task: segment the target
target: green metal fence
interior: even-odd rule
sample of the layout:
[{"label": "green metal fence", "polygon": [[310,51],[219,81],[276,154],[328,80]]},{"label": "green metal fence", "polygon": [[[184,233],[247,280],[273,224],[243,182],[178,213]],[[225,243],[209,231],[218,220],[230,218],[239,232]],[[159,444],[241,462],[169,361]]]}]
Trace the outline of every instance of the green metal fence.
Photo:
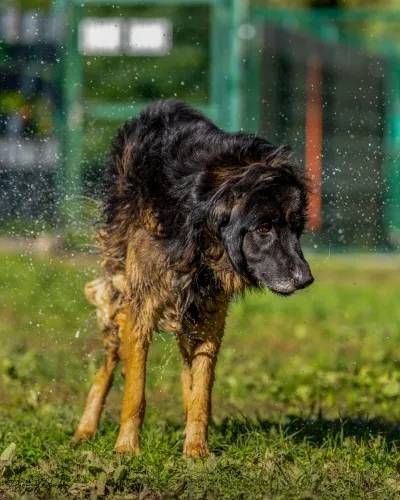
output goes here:
[{"label": "green metal fence", "polygon": [[[56,170],[57,197],[64,222],[79,221],[82,215],[83,170],[93,171],[98,157],[104,157],[117,127],[126,119],[135,115],[150,99],[179,96],[201,109],[225,129],[257,132],[276,143],[287,142],[292,144],[300,160],[311,174],[315,191],[311,198],[313,230],[309,238],[310,245],[338,247],[399,248],[400,234],[400,63],[393,41],[366,37],[371,19],[384,21],[388,33],[400,24],[400,12],[353,9],[284,10],[247,5],[244,0],[117,0],[111,4],[106,0],[54,0],[54,12],[68,22],[67,38],[60,51],[60,61],[54,72],[55,86],[63,93],[62,106],[57,107],[56,126],[61,152]],[[174,29],[173,57],[113,56],[84,56],[78,49],[78,30],[81,19],[92,17],[162,17],[171,19]],[[99,60],[107,60],[106,68],[110,75],[126,72],[125,87],[103,83],[104,64],[100,65]],[[164,84],[168,76],[184,83],[180,93],[170,93]]]},{"label": "green metal fence", "polygon": [[[249,8],[240,0],[179,0],[173,4],[190,7],[196,17],[196,7],[209,8],[208,42],[207,69],[208,80],[201,99],[186,98],[227,130],[243,129],[260,133],[274,142],[289,142],[308,169],[316,190],[311,199],[313,233],[309,237],[309,243],[315,246],[374,248],[396,248],[400,240],[400,180],[399,175],[400,131],[400,65],[392,43],[383,41],[373,44],[359,34],[360,24],[378,16],[392,23],[400,20],[399,16],[363,9],[282,10],[254,6]],[[70,27],[65,60],[65,94],[66,120],[63,132],[65,139],[65,171],[58,179],[64,198],[80,200],[82,181],[83,131],[89,126],[96,128],[96,123],[115,121],[115,125],[136,114],[146,103],[142,98],[119,102],[117,89],[114,100],[89,101],[83,93],[85,77],[89,74],[85,65],[86,58],[79,53],[77,43],[77,28],[80,20],[95,8],[110,4],[105,0],[73,0],[57,7],[66,9]],[[127,7],[137,17],[145,7],[157,8],[153,0],[137,3],[127,0],[120,0],[112,5]],[[79,203],[65,205],[64,212],[78,219]],[[157,1],[168,17],[169,0]],[[154,93],[150,98],[165,97]],[[143,64],[143,59],[138,58],[138,64]],[[195,22],[191,28],[196,34]]]},{"label": "green metal fence", "polygon": [[[388,41],[371,44],[369,40],[357,35],[359,23],[382,18],[381,14],[367,9],[328,9],[292,11],[254,7],[250,9],[249,22],[255,27],[254,38],[247,44],[246,93],[243,97],[249,112],[243,126],[278,142],[288,142],[293,145],[300,160],[314,177],[313,166],[318,149],[314,143],[320,141],[320,157],[319,165],[322,184],[313,186],[318,191],[320,216],[312,215],[316,225],[308,241],[316,247],[400,248],[400,64],[392,43]],[[400,22],[399,13],[386,14],[386,21]],[[317,130],[319,118],[315,113],[318,99],[320,108],[320,136]],[[318,210],[318,201],[311,199],[312,210]]]},{"label": "green metal fence", "polygon": [[[239,0],[164,0],[115,0],[111,9],[109,0],[72,0],[68,2],[58,0],[54,7],[56,11],[66,13],[69,27],[64,62],[65,72],[64,85],[65,107],[65,124],[59,129],[64,138],[65,152],[62,173],[58,178],[60,196],[64,199],[79,201],[65,204],[63,210],[67,217],[77,219],[80,208],[79,198],[82,193],[82,160],[84,148],[83,141],[85,127],[90,119],[92,127],[96,127],[96,123],[115,121],[112,134],[118,125],[125,120],[136,115],[144,105],[152,99],[171,96],[154,92],[147,100],[142,97],[134,99],[135,91],[129,101],[121,102],[118,98],[119,89],[115,89],[113,101],[101,99],[90,101],[84,96],[85,78],[85,62],[88,58],[82,55],[78,49],[78,23],[88,14],[93,15],[97,8],[108,7],[108,15],[122,16],[118,7],[125,8],[125,14],[138,17],[145,15],[157,16],[161,7],[163,17],[171,17],[175,31],[183,26],[176,25],[173,12],[167,11],[171,5],[185,7],[194,12],[186,20],[193,32],[193,46],[201,29],[208,29],[208,40],[204,41],[208,45],[207,66],[204,71],[209,77],[201,98],[188,96],[187,100],[202,110],[222,127],[231,130],[237,130],[240,126],[240,44],[236,35],[244,16],[243,2]],[[196,24],[196,9],[207,7],[209,11],[207,27]],[[167,72],[173,72],[175,79],[182,75],[182,68],[169,68]],[[147,58],[136,57],[138,65],[143,64]],[[167,71],[163,72],[157,78],[165,78]],[[178,42],[172,50],[178,51],[180,47]],[[158,58],[151,58],[156,64]],[[125,61],[132,56],[125,56]],[[120,65],[125,64],[121,58]],[[106,147],[110,144],[107,140]]]}]

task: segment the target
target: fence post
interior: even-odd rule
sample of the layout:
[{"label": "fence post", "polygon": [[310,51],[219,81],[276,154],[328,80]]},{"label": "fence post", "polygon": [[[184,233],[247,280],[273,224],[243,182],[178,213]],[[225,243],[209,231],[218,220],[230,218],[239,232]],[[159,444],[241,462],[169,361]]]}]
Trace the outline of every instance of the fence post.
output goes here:
[{"label": "fence post", "polygon": [[[65,74],[64,73],[64,55],[66,44],[67,30],[61,34],[63,36],[58,53],[58,63],[55,70],[55,79],[58,96],[57,104],[57,108],[55,112],[55,128],[58,145],[58,155],[55,162],[55,178],[54,183],[56,206],[56,212],[55,217],[57,226],[62,224],[64,217],[62,210],[63,199],[65,198],[64,184],[66,153],[65,144],[66,120],[66,112],[63,87]],[[52,10],[56,18],[64,19],[67,11],[66,4],[66,0],[53,0],[52,5]]]},{"label": "fence post", "polygon": [[247,20],[247,0],[230,0],[230,5],[228,4],[227,8],[230,13],[229,40],[229,45],[230,49],[229,56],[228,109],[228,130],[235,131],[239,129],[242,123],[241,111],[242,97],[242,70],[244,53],[243,48],[243,42],[239,34],[240,26]]},{"label": "fence post", "polygon": [[400,249],[400,63],[394,54],[389,61],[389,73],[387,93],[388,97],[386,106],[387,110],[386,151],[386,174],[387,192],[385,218],[385,225],[388,237],[389,243]]},{"label": "fence post", "polygon": [[227,55],[224,50],[224,43],[228,35],[227,30],[228,13],[223,1],[219,1],[211,6],[211,41],[211,64],[209,69],[210,73],[209,83],[210,93],[209,99],[212,103],[213,115],[212,117],[220,128],[226,128],[227,122],[225,103],[227,95],[226,88],[226,80],[228,76]]},{"label": "fence post", "polygon": [[83,126],[83,102],[82,98],[83,82],[83,66],[82,57],[78,51],[78,36],[79,22],[82,8],[73,1],[72,1],[68,10],[68,30],[65,60],[65,76],[64,87],[65,93],[64,97],[66,114],[65,146],[66,150],[65,169],[65,174],[63,179],[64,185],[63,193],[64,197],[61,208],[64,220],[78,222],[81,216],[82,170]]},{"label": "fence post", "polygon": [[261,91],[260,87],[261,75],[261,48],[264,44],[264,32],[261,28],[261,26],[253,16],[250,9],[249,16],[249,24],[248,28],[253,31],[245,42],[245,65],[243,85],[245,89],[245,94],[241,96],[243,101],[242,124],[246,131],[256,134],[260,134],[260,109],[262,105],[261,100]]}]

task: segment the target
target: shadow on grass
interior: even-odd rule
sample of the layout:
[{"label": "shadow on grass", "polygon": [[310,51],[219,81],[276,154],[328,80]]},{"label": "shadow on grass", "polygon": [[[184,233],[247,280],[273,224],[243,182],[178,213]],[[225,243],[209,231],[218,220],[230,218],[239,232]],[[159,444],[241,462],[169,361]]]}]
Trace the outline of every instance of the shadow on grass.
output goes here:
[{"label": "shadow on grass", "polygon": [[[322,417],[313,419],[287,415],[285,423],[279,423],[263,419],[250,420],[233,417],[227,418],[220,424],[213,424],[212,429],[219,437],[223,437],[224,445],[239,445],[244,436],[253,434],[262,433],[268,438],[275,439],[278,435],[282,439],[298,443],[306,442],[317,447],[321,446],[328,441],[335,442],[340,445],[347,437],[353,437],[359,442],[365,442],[372,441],[379,437],[390,447],[400,445],[400,424],[388,422],[378,417],[371,419],[361,417],[357,418],[350,417],[348,418],[326,419]],[[223,452],[217,445],[216,453]]]}]

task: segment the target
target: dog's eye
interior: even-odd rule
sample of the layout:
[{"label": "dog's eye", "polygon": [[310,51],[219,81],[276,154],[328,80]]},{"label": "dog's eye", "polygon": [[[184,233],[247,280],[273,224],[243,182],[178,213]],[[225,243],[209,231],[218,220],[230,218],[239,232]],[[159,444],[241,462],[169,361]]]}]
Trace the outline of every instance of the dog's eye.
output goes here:
[{"label": "dog's eye", "polygon": [[271,230],[272,226],[271,224],[264,224],[260,226],[257,229],[258,232],[263,234],[267,233]]}]

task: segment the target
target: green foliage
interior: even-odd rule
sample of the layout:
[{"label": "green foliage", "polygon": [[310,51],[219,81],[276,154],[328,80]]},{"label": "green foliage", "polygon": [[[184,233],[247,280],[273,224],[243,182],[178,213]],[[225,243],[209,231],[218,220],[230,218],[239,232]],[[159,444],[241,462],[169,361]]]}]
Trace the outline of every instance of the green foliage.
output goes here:
[{"label": "green foliage", "polygon": [[102,358],[102,345],[96,329],[93,309],[85,302],[82,291],[85,282],[93,278],[99,270],[94,261],[87,258],[42,260],[28,255],[1,255],[0,274],[0,340],[0,495],[31,494],[39,498],[60,497],[87,498],[105,495],[112,498],[395,498],[400,492],[399,457],[400,432],[397,423],[400,418],[400,359],[398,291],[400,283],[399,261],[392,257],[377,260],[370,256],[357,259],[314,257],[311,262],[317,281],[311,288],[289,299],[283,299],[268,293],[254,293],[233,304],[217,370],[214,394],[214,417],[210,432],[211,457],[197,461],[182,459],[183,414],[179,382],[180,360],[172,335],[162,334],[155,336],[148,367],[148,411],[142,438],[142,453],[138,458],[115,455],[112,450],[117,433],[122,381],[118,376],[96,439],[73,449],[69,443],[83,407],[84,397],[94,373]]}]

